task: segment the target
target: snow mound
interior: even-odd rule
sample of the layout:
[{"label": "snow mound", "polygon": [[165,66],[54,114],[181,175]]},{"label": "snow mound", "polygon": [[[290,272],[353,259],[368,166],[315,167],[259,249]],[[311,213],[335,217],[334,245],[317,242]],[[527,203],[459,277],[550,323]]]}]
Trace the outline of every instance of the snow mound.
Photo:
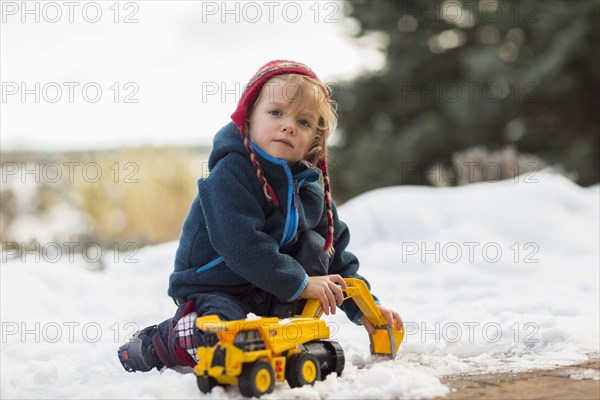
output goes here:
[{"label": "snow mound", "polygon": [[[361,259],[361,273],[369,279],[382,304],[399,311],[405,322],[406,338],[395,361],[370,356],[368,336],[362,327],[352,325],[341,313],[326,318],[334,339],[339,341],[346,352],[346,368],[341,378],[331,376],[313,386],[293,389],[281,382],[267,399],[416,398],[443,396],[449,391],[438,379],[444,375],[543,368],[574,363],[599,353],[599,187],[582,188],[558,176],[538,173],[537,182],[509,181],[476,184],[455,188],[395,187],[372,191],[341,206],[340,214],[352,231],[351,250]],[[91,271],[80,256],[48,260],[30,254],[5,262],[0,270],[2,335],[0,398],[240,398],[237,388],[215,388],[210,395],[199,394],[194,375],[171,371],[128,374],[121,368],[115,350],[137,330],[172,316],[176,305],[165,295],[177,245],[174,241],[127,254],[103,253],[104,271]]]}]

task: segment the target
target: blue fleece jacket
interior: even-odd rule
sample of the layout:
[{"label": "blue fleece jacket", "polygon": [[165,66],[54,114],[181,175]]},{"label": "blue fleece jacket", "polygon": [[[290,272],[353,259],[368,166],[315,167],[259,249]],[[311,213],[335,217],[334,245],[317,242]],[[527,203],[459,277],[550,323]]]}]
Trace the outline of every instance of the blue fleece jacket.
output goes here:
[{"label": "blue fleece jacket", "polygon": [[[334,204],[334,255],[321,265],[301,265],[293,256],[299,246],[322,252],[327,232],[327,223],[324,204],[324,192],[317,182],[321,174],[301,161],[292,167],[286,161],[272,157],[253,144],[265,176],[275,192],[280,205],[277,209],[267,202],[238,129],[233,123],[229,123],[216,134],[209,160],[209,176],[198,181],[199,191],[184,222],[175,261],[174,271],[170,276],[169,295],[178,302],[195,293],[217,291],[241,295],[256,287],[272,294],[282,301],[296,300],[308,283],[308,276],[334,274],[366,280],[357,274],[359,263],[356,257],[346,250],[350,237],[348,227],[339,219]],[[354,323],[363,315],[352,300],[345,300],[341,308]],[[315,243],[301,243],[307,240]]]}]

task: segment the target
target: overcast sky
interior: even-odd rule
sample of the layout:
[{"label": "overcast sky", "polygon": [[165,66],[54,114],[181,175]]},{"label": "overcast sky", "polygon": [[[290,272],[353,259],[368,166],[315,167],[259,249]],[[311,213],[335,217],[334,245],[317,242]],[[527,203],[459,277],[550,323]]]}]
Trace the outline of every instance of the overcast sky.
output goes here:
[{"label": "overcast sky", "polygon": [[341,3],[332,1],[263,2],[138,1],[117,3],[113,1],[29,2],[3,1],[0,37],[0,78],[2,85],[0,128],[2,150],[32,149],[55,150],[89,149],[149,144],[201,145],[210,143],[215,132],[228,121],[245,83],[262,64],[273,59],[293,59],[307,64],[325,81],[332,82],[382,67],[382,55],[367,44],[360,44],[350,36],[354,25],[344,18]]}]

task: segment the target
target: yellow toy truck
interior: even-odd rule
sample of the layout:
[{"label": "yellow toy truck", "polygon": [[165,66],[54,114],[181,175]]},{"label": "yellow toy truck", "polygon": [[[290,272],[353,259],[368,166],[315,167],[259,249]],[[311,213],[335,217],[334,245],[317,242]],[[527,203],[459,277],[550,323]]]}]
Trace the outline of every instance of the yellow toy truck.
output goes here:
[{"label": "yellow toy truck", "polygon": [[[237,384],[242,395],[249,397],[257,397],[273,391],[275,382],[287,381],[292,388],[314,383],[335,372],[339,377],[344,369],[345,359],[343,350],[337,342],[328,340],[330,336],[330,329],[321,318],[322,312],[321,303],[317,300],[312,299],[307,301],[302,314],[284,319],[265,317],[248,318],[244,320],[222,321],[215,315],[200,317],[196,320],[196,326],[203,331],[214,333],[218,339],[218,343],[210,347],[201,346],[197,350],[198,362],[194,369],[200,391],[204,393],[210,392],[214,386]],[[345,278],[348,287],[344,291],[346,295],[345,299],[352,298],[376,329],[376,334],[370,335],[371,345],[371,353],[385,355],[394,358],[404,336],[404,328],[390,327],[378,308],[364,281],[357,279]]]}]

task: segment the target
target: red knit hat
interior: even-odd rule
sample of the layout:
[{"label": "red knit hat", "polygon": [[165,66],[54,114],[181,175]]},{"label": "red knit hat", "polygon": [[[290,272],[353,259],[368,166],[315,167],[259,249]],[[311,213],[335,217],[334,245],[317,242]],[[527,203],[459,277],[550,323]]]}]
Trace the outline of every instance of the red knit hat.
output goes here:
[{"label": "red knit hat", "polygon": [[[267,81],[275,76],[285,74],[298,74],[307,76],[318,82],[326,97],[327,101],[330,101],[329,93],[326,87],[312,70],[305,65],[297,62],[286,60],[275,60],[267,63],[258,70],[245,87],[241,98],[235,111],[231,116],[233,122],[237,125],[244,140],[244,144],[250,155],[251,160],[257,172],[257,176],[263,186],[265,196],[274,206],[280,205],[272,188],[267,181],[249,140],[248,134],[245,130],[245,124],[247,120],[249,111],[254,104],[260,93],[262,88]],[[323,176],[325,197],[325,204],[328,221],[328,233],[324,249],[330,255],[333,251],[333,216],[330,191],[330,181],[329,181],[325,146],[322,157],[314,163],[321,171]]]}]

